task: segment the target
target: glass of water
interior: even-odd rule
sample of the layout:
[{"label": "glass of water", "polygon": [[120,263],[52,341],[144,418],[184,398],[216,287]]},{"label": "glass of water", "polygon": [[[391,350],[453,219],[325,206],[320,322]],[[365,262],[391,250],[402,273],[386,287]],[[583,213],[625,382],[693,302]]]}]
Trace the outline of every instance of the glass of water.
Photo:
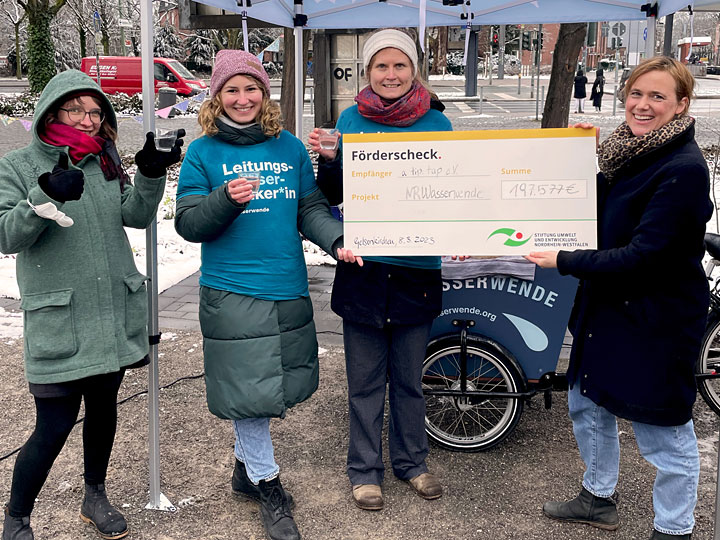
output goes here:
[{"label": "glass of water", "polygon": [[252,185],[252,189],[253,197],[257,194],[261,180],[261,175],[257,172],[241,172],[238,177],[238,179],[244,179],[248,181]]},{"label": "glass of water", "polygon": [[170,152],[174,145],[177,138],[178,130],[174,129],[167,129],[155,128],[155,145],[157,150],[164,152]]},{"label": "glass of water", "polygon": [[319,137],[319,144],[321,149],[329,150],[333,150],[337,149],[339,140],[339,133],[337,129],[328,129],[322,128]]}]

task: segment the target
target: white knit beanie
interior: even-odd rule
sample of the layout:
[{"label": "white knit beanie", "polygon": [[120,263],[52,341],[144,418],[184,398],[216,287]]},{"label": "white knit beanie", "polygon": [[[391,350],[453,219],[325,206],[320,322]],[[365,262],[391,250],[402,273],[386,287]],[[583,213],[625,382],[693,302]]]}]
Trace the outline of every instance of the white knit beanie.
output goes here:
[{"label": "white knit beanie", "polygon": [[414,40],[407,34],[398,30],[390,29],[386,29],[371,35],[365,42],[363,48],[363,63],[366,77],[368,74],[368,67],[373,56],[379,51],[386,48],[394,48],[400,50],[408,56],[412,64],[413,77],[417,72],[418,56]]}]

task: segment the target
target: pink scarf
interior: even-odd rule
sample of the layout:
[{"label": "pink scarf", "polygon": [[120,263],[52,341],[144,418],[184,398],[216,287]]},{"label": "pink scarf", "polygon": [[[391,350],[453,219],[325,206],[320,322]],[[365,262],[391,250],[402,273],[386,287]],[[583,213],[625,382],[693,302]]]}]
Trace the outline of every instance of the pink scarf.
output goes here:
[{"label": "pink scarf", "polygon": [[372,90],[370,86],[365,87],[354,99],[358,104],[358,112],[365,118],[381,124],[402,127],[410,126],[427,113],[430,108],[431,97],[427,89],[415,80],[408,92],[397,100],[390,102],[382,98]]},{"label": "pink scarf", "polygon": [[54,122],[45,126],[45,132],[40,134],[41,140],[53,146],[69,146],[69,156],[74,164],[76,164],[89,154],[94,154],[99,155],[103,148],[106,139],[99,136],[91,137],[85,133],[73,127],[58,122]]}]

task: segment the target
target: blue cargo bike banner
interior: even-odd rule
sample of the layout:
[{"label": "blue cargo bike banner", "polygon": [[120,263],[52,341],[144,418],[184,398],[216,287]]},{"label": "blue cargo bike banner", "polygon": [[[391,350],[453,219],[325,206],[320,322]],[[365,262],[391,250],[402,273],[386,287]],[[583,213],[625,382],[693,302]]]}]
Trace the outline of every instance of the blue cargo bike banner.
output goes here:
[{"label": "blue cargo bike banner", "polygon": [[578,280],[570,276],[561,276],[556,270],[536,268],[534,281],[505,275],[490,275],[463,279],[443,280],[443,310],[434,322],[431,333],[431,339],[447,334],[457,334],[457,329],[451,322],[456,319],[475,321],[475,326],[468,332],[489,337],[509,350],[522,368],[528,380],[536,380],[545,372],[555,371],[577,288]]}]

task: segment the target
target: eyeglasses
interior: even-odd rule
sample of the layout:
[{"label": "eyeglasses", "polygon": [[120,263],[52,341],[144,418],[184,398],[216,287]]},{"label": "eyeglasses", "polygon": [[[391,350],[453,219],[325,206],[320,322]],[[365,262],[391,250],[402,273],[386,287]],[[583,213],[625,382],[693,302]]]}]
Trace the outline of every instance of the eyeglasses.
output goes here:
[{"label": "eyeglasses", "polygon": [[102,110],[96,109],[90,111],[86,111],[80,108],[71,108],[69,109],[61,108],[58,110],[65,111],[68,115],[69,119],[74,122],[82,122],[88,115],[93,123],[100,123],[104,120],[105,116]]}]

